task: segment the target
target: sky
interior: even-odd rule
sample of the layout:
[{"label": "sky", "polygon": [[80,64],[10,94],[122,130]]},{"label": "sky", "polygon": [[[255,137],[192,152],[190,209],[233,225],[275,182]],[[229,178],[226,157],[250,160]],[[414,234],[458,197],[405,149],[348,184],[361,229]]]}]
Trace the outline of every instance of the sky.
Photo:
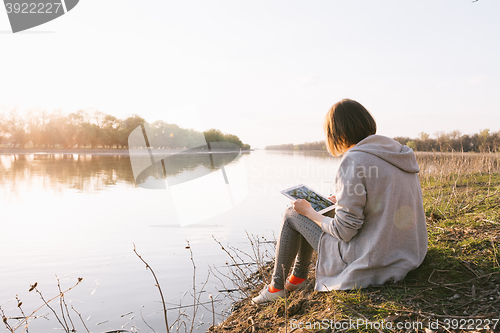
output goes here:
[{"label": "sky", "polygon": [[256,148],[285,143],[300,143],[323,140],[322,124],[325,114],[332,105],[343,98],[355,99],[366,107],[375,118],[380,135],[417,137],[420,132],[434,133],[458,130],[467,135],[485,129],[500,131],[500,44],[497,39],[500,34],[500,0],[432,0],[404,1],[400,0],[256,1],[81,0],[73,10],[55,20],[23,32],[12,34],[5,8],[0,8],[0,110],[17,107],[21,110],[39,108],[48,110],[59,109],[68,113],[89,107],[122,118],[136,113],[150,122],[160,119],[168,121],[168,114],[195,107],[203,129],[215,128],[239,136],[242,141]]}]

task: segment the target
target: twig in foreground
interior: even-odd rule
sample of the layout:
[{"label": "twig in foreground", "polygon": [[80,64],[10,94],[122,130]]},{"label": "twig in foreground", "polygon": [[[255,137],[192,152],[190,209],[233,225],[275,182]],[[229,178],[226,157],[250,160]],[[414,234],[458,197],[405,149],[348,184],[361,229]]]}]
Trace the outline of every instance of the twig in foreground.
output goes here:
[{"label": "twig in foreground", "polygon": [[[40,297],[45,304],[53,313],[58,321],[65,331],[65,332],[69,333],[69,329],[67,326],[67,325],[63,324],[56,312],[48,303],[44,298],[41,292],[35,287],[34,289],[40,296]],[[57,296],[61,297],[62,295],[62,293],[61,293]],[[61,304],[61,308],[62,310],[62,306]],[[64,313],[63,311],[63,315],[64,317]]]},{"label": "twig in foreground", "polygon": [[77,313],[77,314],[82,322],[82,323],[87,331],[89,333],[90,333],[90,332],[82,318],[81,314],[75,309],[73,308],[75,307],[71,306],[72,310]]},{"label": "twig in foreground", "polygon": [[156,332],[145,320],[142,313],[142,310],[144,306],[142,306],[141,309],[140,314],[143,321],[154,333],[156,333]]},{"label": "twig in foreground", "polygon": [[212,294],[209,294],[209,297],[211,301],[211,305],[213,317],[212,323],[215,328],[215,316],[214,303]]},{"label": "twig in foreground", "polygon": [[[65,294],[74,288],[83,281],[83,278],[79,277],[77,283],[60,294],[57,295],[47,301],[44,301],[45,303],[36,309],[29,315],[26,317],[16,325],[13,329],[14,332],[16,330],[22,325],[38,311],[45,306],[48,306],[48,303],[61,296]],[[29,291],[35,290],[38,283],[34,283],[36,284],[32,285]]]},{"label": "twig in foreground", "polygon": [[[59,279],[56,274],[56,278],[58,282],[58,288],[61,295],[60,300],[60,305],[61,311],[64,321],[65,324],[68,329],[68,331],[72,332],[76,332],[73,322],[69,313],[67,305],[65,301],[64,295],[62,292]],[[66,310],[67,316],[72,326],[72,329],[70,330],[65,318],[63,306],[63,304]]]},{"label": "twig in foreground", "polygon": [[[22,303],[19,298],[17,294],[16,295],[16,299],[18,303],[17,307],[18,307],[23,317],[27,317],[26,316],[22,308]],[[28,326],[29,326],[27,321],[26,323],[26,327],[25,325],[26,333],[29,333]]]},{"label": "twig in foreground", "polygon": [[135,244],[133,244],[134,248],[133,250],[134,252],[142,262],[146,265],[146,269],[150,270],[155,280],[156,284],[155,286],[158,288],[162,301],[163,308],[164,312],[164,318],[166,326],[166,329],[167,333],[169,333],[169,328],[167,314],[167,310],[165,304],[163,293],[158,280],[153,270],[145,260],[137,253],[136,249]]},{"label": "twig in foreground", "polygon": [[2,317],[3,322],[8,330],[11,332],[15,332],[14,331],[10,325],[8,323],[8,319],[5,315],[2,308],[1,307],[0,305],[0,313]]},{"label": "twig in foreground", "polygon": [[188,240],[187,241],[186,239],[187,243],[186,250],[187,248],[190,252],[190,258],[192,263],[193,269],[193,316],[191,322],[190,332],[193,332],[194,327],[194,323],[197,311],[197,307],[196,288],[196,266],[194,261],[193,254],[190,244]]}]

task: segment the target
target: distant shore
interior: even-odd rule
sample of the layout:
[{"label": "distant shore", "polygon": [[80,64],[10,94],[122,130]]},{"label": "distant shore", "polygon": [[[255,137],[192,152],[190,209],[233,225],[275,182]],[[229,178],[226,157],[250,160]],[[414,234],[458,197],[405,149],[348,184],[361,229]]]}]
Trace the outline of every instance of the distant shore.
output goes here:
[{"label": "distant shore", "polygon": [[[469,155],[478,156],[486,154],[495,154],[500,155],[500,152],[476,152],[472,151],[466,152],[461,152],[457,151],[451,152],[429,151],[414,151],[416,155],[460,155],[464,154],[465,155]],[[307,152],[320,153],[328,153],[326,150],[314,149],[295,150],[285,149],[259,149],[268,152],[302,153]]]},{"label": "distant shore", "polygon": [[[93,148],[71,149],[58,148],[50,149],[41,149],[27,148],[23,149],[19,148],[0,148],[0,155],[8,155],[21,154],[25,155],[34,154],[77,154],[82,155],[86,154],[91,155],[120,155],[129,156],[129,148]],[[153,153],[163,153],[167,152],[176,153],[187,151],[185,150],[170,150],[154,149]],[[241,150],[242,153],[248,153],[254,149],[248,150]],[[217,152],[216,150],[211,152]]]}]

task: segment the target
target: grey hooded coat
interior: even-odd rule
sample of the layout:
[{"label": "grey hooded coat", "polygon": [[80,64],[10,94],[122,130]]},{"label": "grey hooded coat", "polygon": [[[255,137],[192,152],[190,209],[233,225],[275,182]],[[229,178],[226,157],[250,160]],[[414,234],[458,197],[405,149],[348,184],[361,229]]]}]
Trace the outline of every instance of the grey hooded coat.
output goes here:
[{"label": "grey hooded coat", "polygon": [[395,281],[403,279],[409,271],[415,269],[422,263],[427,251],[428,241],[421,189],[418,175],[419,169],[413,150],[387,137],[379,135],[370,135],[346,152],[343,157],[335,181],[337,208],[333,217],[324,217],[322,221],[322,233],[318,246],[318,259],[316,265],[316,290],[321,291],[340,289],[364,288],[369,286],[382,284],[390,280]]}]

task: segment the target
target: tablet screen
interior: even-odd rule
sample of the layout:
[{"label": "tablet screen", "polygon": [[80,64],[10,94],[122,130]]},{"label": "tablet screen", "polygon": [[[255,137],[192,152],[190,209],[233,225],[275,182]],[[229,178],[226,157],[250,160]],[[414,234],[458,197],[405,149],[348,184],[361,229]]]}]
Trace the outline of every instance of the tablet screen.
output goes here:
[{"label": "tablet screen", "polygon": [[284,192],[292,197],[296,199],[305,199],[310,203],[313,208],[317,212],[334,205],[332,202],[320,196],[305,186],[303,186]]}]

